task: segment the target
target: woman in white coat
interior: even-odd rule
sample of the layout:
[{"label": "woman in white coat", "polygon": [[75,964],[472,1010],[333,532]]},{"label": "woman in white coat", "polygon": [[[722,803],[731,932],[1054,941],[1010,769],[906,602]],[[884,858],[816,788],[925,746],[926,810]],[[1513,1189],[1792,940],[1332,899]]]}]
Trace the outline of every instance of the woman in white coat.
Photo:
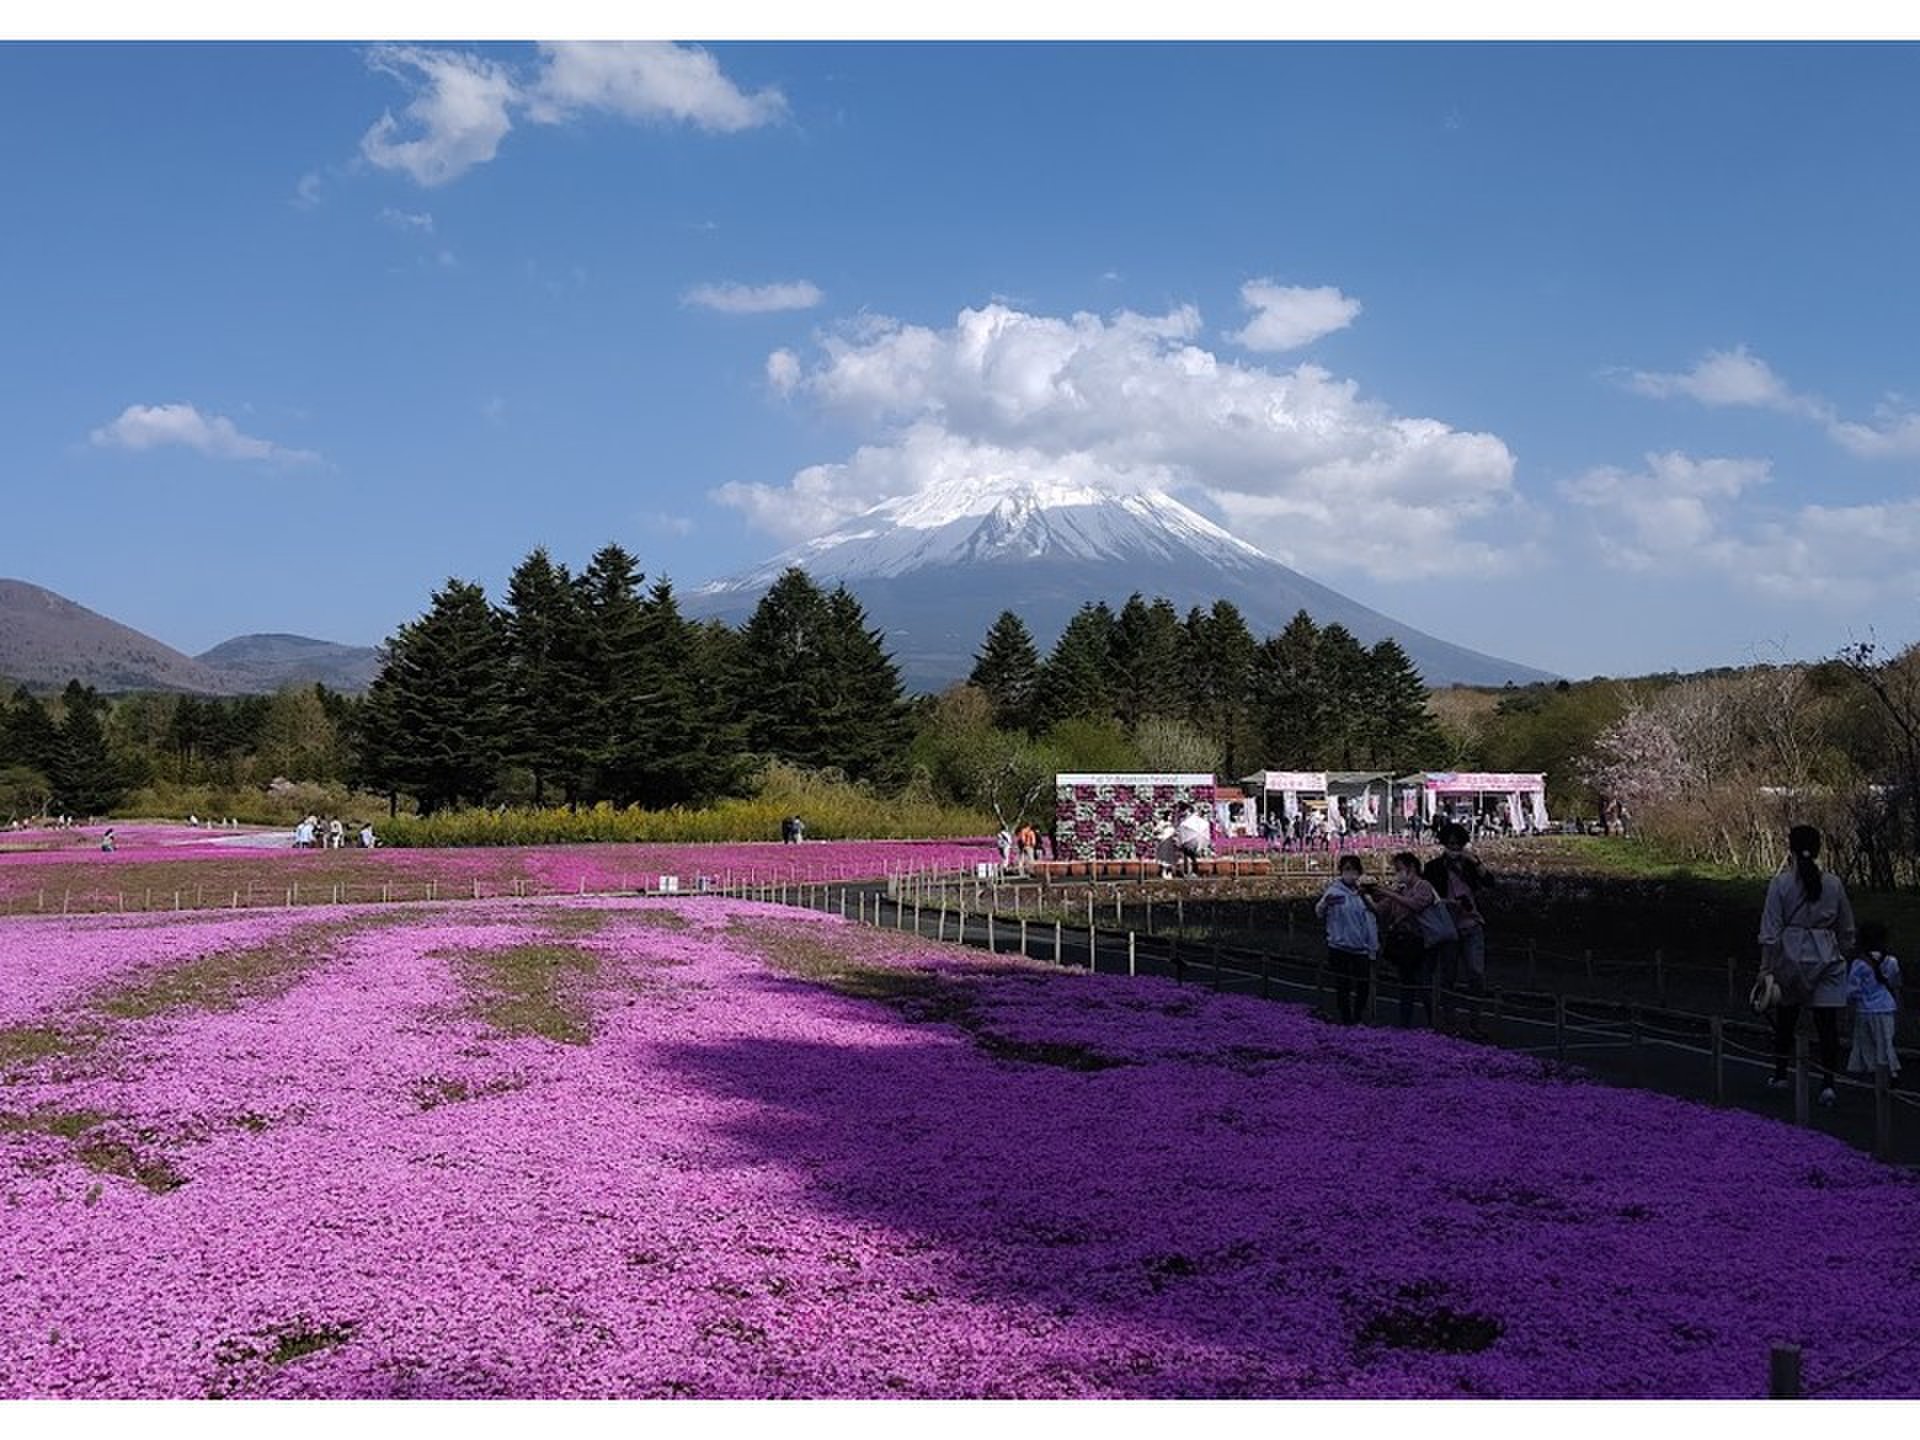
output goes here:
[{"label": "woman in white coat", "polygon": [[1789,859],[1769,883],[1759,930],[1764,958],[1776,977],[1787,976],[1787,997],[1775,1010],[1775,1070],[1770,1086],[1785,1088],[1802,1006],[1812,1009],[1824,1080],[1818,1103],[1832,1106],[1839,1047],[1839,1017],[1849,1000],[1847,969],[1855,938],[1855,918],[1840,878],[1822,871],[1817,862],[1822,837],[1813,826],[1793,826],[1788,837]]}]

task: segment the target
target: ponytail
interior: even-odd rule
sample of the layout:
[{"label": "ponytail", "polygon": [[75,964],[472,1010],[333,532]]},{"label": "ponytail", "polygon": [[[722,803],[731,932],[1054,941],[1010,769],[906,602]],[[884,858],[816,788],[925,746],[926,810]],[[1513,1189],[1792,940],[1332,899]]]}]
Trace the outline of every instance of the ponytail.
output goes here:
[{"label": "ponytail", "polygon": [[1818,902],[1822,892],[1823,875],[1816,859],[1821,845],[1821,838],[1818,830],[1808,825],[1795,825],[1789,832],[1788,843],[1805,902],[1810,904]]}]

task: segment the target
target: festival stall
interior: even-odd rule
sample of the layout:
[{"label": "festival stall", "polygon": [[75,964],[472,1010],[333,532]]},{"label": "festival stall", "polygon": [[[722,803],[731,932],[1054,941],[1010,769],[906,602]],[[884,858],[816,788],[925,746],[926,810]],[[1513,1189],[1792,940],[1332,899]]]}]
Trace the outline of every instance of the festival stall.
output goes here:
[{"label": "festival stall", "polygon": [[1259,835],[1257,802],[1247,796],[1243,790],[1237,787],[1219,786],[1214,790],[1213,821],[1217,833],[1233,838],[1253,838]]},{"label": "festival stall", "polygon": [[1323,820],[1337,813],[1342,832],[1384,828],[1391,816],[1394,782],[1388,774],[1376,772],[1313,772],[1261,771],[1242,780],[1263,798],[1263,813],[1272,814],[1277,806],[1279,818],[1290,824],[1297,816],[1318,814]]},{"label": "festival stall", "polygon": [[1156,847],[1155,830],[1162,821],[1173,822],[1181,805],[1196,804],[1212,815],[1216,786],[1212,774],[1132,773],[1056,774],[1055,854],[1058,858],[1089,861],[1099,859],[1154,859]]},{"label": "festival stall", "polygon": [[1545,799],[1545,775],[1537,773],[1475,772],[1424,772],[1400,778],[1395,784],[1401,792],[1401,817],[1410,822],[1417,816],[1422,824],[1431,825],[1446,818],[1461,823],[1496,823],[1496,816],[1511,833],[1544,832],[1550,824]]}]

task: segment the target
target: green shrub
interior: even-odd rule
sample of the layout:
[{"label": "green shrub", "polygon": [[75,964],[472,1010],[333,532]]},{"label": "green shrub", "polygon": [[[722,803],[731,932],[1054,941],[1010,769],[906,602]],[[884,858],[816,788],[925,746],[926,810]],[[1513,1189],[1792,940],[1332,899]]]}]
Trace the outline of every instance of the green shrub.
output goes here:
[{"label": "green shrub", "polygon": [[383,843],[406,847],[510,846],[586,842],[698,843],[778,840],[782,819],[798,813],[805,821],[808,839],[894,839],[975,836],[993,832],[995,822],[978,811],[940,803],[920,791],[887,796],[829,773],[814,774],[775,764],[764,773],[754,796],[725,799],[700,809],[618,809],[606,804],[572,811],[562,807],[443,810],[426,817],[406,816],[376,824]]}]

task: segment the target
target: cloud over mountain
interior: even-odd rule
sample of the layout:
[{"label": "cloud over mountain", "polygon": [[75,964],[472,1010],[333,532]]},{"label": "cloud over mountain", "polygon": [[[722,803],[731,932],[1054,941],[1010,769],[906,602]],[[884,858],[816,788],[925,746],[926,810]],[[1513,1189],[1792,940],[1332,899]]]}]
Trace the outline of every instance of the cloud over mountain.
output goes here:
[{"label": "cloud over mountain", "polygon": [[1205,497],[1246,538],[1288,563],[1401,577],[1454,568],[1500,553],[1512,541],[1483,527],[1518,509],[1511,453],[1497,435],[1457,430],[1439,419],[1402,416],[1316,364],[1277,369],[1223,360],[1200,344],[1201,316],[1191,305],[1160,314],[1050,316],[996,303],[962,311],[943,329],[869,316],[822,340],[812,361],[777,350],[766,367],[771,387],[853,424],[864,440],[848,458],[807,466],[782,485],[738,481],[715,492],[760,527],[785,539],[807,538],[881,502],[965,475],[1045,481],[1064,475],[1114,495],[1166,489]]}]

